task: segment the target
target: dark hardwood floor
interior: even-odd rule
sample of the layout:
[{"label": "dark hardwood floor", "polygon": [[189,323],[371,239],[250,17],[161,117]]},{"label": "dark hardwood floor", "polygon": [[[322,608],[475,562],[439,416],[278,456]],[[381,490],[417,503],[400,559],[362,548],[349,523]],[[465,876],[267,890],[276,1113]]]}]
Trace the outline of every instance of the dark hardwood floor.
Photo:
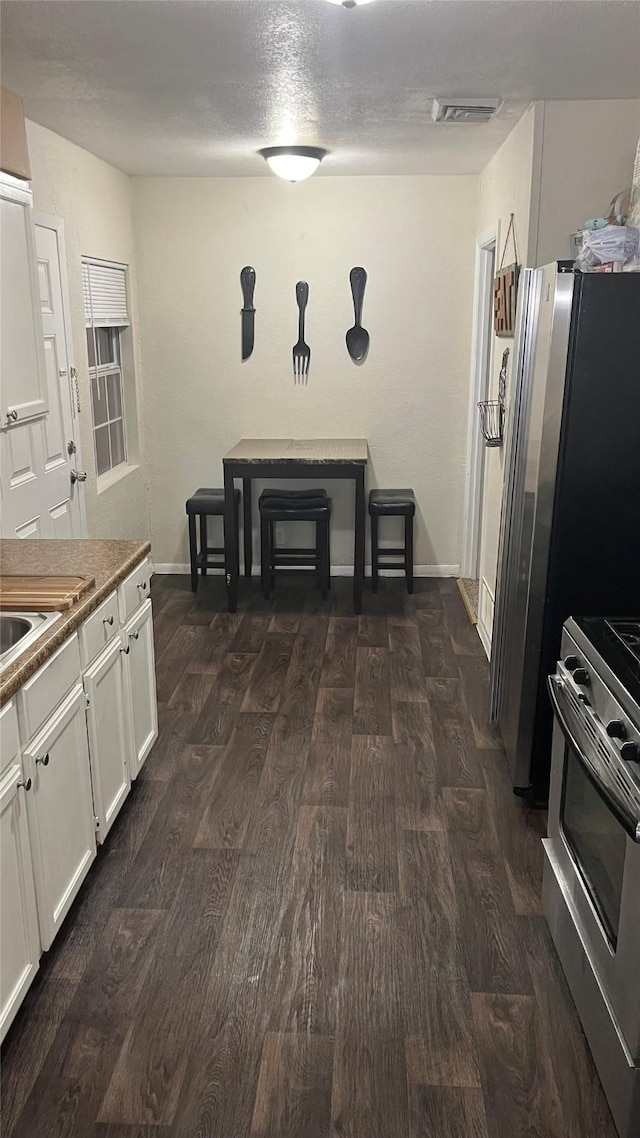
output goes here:
[{"label": "dark hardwood floor", "polygon": [[194,601],[185,578],[162,578],[153,581],[161,735],[4,1044],[2,1070],[2,1134],[19,1138],[436,1138],[615,1138],[614,1128],[540,909],[543,817],[514,799],[496,735],[487,721],[488,666],[454,581],[419,580],[411,598],[398,580],[384,580],[377,597],[365,594],[366,616],[351,616],[349,581],[335,580],[327,603],[302,579],[283,580],[269,605],[245,581],[238,614],[226,614],[221,577],[209,579]]}]

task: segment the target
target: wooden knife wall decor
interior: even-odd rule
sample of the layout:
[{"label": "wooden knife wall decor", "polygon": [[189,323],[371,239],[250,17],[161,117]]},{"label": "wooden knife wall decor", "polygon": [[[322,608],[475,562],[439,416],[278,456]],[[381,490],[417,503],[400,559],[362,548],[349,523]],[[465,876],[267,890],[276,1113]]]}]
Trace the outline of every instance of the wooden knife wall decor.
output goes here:
[{"label": "wooden knife wall decor", "polygon": [[[493,282],[493,290],[494,332],[497,337],[514,337],[515,327],[519,270],[514,214],[511,213],[499,268]],[[510,234],[513,241],[515,257],[515,263],[502,267]]]}]

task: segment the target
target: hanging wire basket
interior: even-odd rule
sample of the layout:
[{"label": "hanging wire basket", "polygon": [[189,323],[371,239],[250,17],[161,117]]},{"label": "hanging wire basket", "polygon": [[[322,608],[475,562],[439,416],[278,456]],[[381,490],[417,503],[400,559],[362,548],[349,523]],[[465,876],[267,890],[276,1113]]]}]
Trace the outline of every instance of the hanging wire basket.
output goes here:
[{"label": "hanging wire basket", "polygon": [[480,413],[480,422],[482,434],[487,447],[500,447],[503,443],[504,403],[500,400],[482,401],[477,403]]}]

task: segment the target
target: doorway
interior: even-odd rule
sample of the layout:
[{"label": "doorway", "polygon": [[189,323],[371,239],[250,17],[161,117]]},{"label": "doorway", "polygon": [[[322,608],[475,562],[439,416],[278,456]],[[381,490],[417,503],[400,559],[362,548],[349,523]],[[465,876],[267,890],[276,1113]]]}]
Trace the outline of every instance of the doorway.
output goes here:
[{"label": "doorway", "polygon": [[471,621],[476,625],[478,617],[479,570],[485,471],[485,449],[479,426],[478,402],[486,400],[489,392],[493,336],[493,287],[497,234],[492,230],[481,235],[477,240],[476,249],[470,392],[468,415],[466,480],[462,554],[459,584],[461,593]]}]

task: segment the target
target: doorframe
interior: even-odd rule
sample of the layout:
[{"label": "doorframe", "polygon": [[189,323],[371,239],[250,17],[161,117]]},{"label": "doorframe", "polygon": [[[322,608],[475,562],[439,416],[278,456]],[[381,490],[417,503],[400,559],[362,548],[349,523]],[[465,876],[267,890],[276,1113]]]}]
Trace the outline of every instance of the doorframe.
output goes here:
[{"label": "doorframe", "polygon": [[[61,287],[64,336],[68,367],[67,386],[67,394],[74,431],[74,441],[76,448],[76,468],[83,469],[81,433],[78,408],[72,392],[72,380],[77,374],[74,357],[69,286],[68,281],[65,233],[65,224],[62,218],[34,209],[32,216],[34,225],[53,230],[56,234]],[[87,538],[87,526],[85,496],[82,491],[78,496],[82,536]]]},{"label": "doorframe", "polygon": [[497,226],[478,235],[476,243],[470,383],[467,428],[467,453],[460,576],[477,580],[479,574],[482,495],[485,460],[485,451],[478,426],[478,412],[477,403],[487,398],[490,382],[492,347],[492,304],[495,257],[498,241]]}]

